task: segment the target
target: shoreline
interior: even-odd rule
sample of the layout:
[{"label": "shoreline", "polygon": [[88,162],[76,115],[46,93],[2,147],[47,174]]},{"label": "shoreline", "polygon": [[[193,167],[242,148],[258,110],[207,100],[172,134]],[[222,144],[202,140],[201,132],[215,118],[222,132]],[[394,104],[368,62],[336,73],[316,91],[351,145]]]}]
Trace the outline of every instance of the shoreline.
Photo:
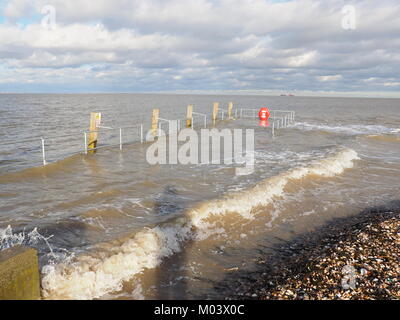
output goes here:
[{"label": "shoreline", "polygon": [[235,286],[226,299],[231,300],[255,299],[267,300],[400,300],[400,209],[391,210],[383,207],[363,211],[355,216],[334,220],[330,223],[311,233],[302,235],[287,243],[276,247],[274,253],[260,258],[258,271],[246,273],[242,276],[236,273],[231,275]]}]

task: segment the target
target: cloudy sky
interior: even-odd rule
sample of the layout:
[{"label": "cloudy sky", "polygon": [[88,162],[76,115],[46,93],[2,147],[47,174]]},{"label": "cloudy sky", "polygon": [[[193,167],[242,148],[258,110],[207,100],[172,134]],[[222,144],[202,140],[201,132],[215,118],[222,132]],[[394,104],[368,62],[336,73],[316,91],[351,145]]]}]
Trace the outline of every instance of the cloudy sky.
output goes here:
[{"label": "cloudy sky", "polygon": [[290,93],[305,95],[400,97],[400,0],[294,0],[290,1],[262,0],[0,0],[0,92],[227,92],[273,94]]}]

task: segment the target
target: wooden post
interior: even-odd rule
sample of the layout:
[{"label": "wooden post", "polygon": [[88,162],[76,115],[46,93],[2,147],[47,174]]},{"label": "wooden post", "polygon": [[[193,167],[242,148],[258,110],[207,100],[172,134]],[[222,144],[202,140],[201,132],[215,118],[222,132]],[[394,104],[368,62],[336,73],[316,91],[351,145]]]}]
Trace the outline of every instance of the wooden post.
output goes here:
[{"label": "wooden post", "polygon": [[214,102],[213,111],[212,117],[214,124],[217,119],[218,115],[219,103],[216,102],[215,104]]},{"label": "wooden post", "polygon": [[98,113],[92,112],[90,116],[90,122],[89,135],[88,148],[90,153],[94,153],[96,151],[94,150],[97,146],[98,136],[98,132],[101,122],[101,113]]},{"label": "wooden post", "polygon": [[233,102],[230,102],[228,106],[228,119],[231,120],[232,118]]},{"label": "wooden post", "polygon": [[151,128],[153,136],[156,137],[158,133],[159,115],[159,109],[153,109],[152,120],[152,124]]},{"label": "wooden post", "polygon": [[193,114],[193,105],[189,105],[187,108],[187,114],[186,127],[188,128],[192,128],[193,122],[192,124]]}]

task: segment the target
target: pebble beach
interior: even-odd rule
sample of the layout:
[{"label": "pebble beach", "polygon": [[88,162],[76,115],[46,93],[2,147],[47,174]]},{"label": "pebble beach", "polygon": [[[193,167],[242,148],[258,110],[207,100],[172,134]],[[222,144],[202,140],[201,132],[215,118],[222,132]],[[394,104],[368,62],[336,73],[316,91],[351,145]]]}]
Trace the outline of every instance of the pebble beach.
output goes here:
[{"label": "pebble beach", "polygon": [[252,275],[249,281],[238,283],[233,299],[292,300],[400,300],[400,211],[394,210],[374,210],[356,215],[328,225],[314,233],[302,236],[301,238],[277,248],[277,257],[267,257],[258,261],[263,271]]}]

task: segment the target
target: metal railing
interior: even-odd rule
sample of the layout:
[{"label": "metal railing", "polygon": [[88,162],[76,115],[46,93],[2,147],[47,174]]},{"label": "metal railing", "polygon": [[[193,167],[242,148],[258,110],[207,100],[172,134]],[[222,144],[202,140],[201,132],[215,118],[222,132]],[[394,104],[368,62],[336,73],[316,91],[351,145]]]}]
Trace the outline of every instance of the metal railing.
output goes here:
[{"label": "metal railing", "polygon": [[218,114],[221,113],[221,120],[224,120],[225,118],[225,114],[228,115],[228,111],[224,109],[220,108],[219,107]]},{"label": "metal railing", "polygon": [[[202,113],[194,112],[192,112],[192,115],[194,116],[198,116],[203,117],[204,121],[204,128],[207,128],[207,115]],[[193,116],[192,119],[192,130],[194,127],[194,118]]]},{"label": "metal railing", "polygon": [[[74,140],[75,137],[79,142],[79,136],[83,135],[83,149],[73,152],[69,152],[62,155],[58,152],[57,158],[52,160],[58,160],[62,156],[70,156],[83,153],[87,155],[89,151],[110,147],[117,146],[122,150],[124,144],[134,143],[137,142],[144,143],[144,124],[138,124],[138,125],[115,128],[102,126],[97,130],[87,130],[71,134],[67,134],[54,136],[40,137],[25,139],[8,141],[0,142],[0,146],[17,146],[21,144],[27,146],[28,142],[32,144],[30,152],[36,152],[35,149],[40,150],[41,162],[44,166],[50,163],[48,155],[49,146],[48,145],[48,141],[55,140],[57,144],[61,143],[60,139],[67,138],[71,138],[70,140]],[[104,131],[111,132],[116,132],[119,139],[117,143],[102,144],[101,146],[97,146],[93,148],[89,148],[88,143],[88,134],[93,133],[104,133]],[[130,141],[123,141],[123,131],[134,129],[138,130],[135,134],[139,135],[139,139],[133,139]]]},{"label": "metal railing", "polygon": [[[87,154],[92,151],[110,147],[118,146],[121,151],[124,144],[128,144],[138,142],[142,144],[145,142],[144,135],[144,124],[137,124],[137,125],[113,128],[114,127],[100,126],[98,130],[87,130],[83,131],[83,149],[75,152],[70,152],[66,155]],[[0,142],[0,145],[14,145],[24,143],[34,143],[35,147],[32,148],[40,148],[41,152],[42,163],[45,167],[49,162],[46,141],[65,138],[78,137],[82,132],[80,133],[68,134],[51,137],[41,137],[18,140],[12,141]],[[279,129],[287,127],[295,122],[295,111],[283,110],[271,110],[271,115],[272,123],[271,125],[272,137],[275,137],[275,131]],[[88,134],[95,133],[103,133],[104,131],[109,132],[118,132],[113,138],[118,137],[118,142],[116,143],[103,144],[89,149],[88,142]],[[234,112],[236,119],[241,118],[257,118],[259,109],[249,108],[236,108]],[[188,120],[186,119],[182,119],[172,120],[159,118],[157,136],[165,135],[162,129],[163,123],[168,123],[168,133],[171,133],[171,121],[177,121],[176,133],[180,132],[182,127],[180,122]],[[131,129],[139,130],[135,133],[139,136],[139,140],[136,139],[124,141],[124,133],[128,130],[133,130]],[[207,128],[207,115],[202,113],[193,112],[192,121],[192,129],[194,129],[195,124],[194,119],[202,116],[204,128]],[[218,113],[221,113],[221,120],[225,120],[225,114],[229,112],[221,108]]]},{"label": "metal railing", "polygon": [[[144,141],[144,125],[142,124],[137,124],[139,125],[128,126],[116,128],[101,126],[100,125],[99,130],[87,130],[83,132],[84,134],[84,153],[87,155],[88,151],[92,151],[104,148],[116,146],[120,146],[119,147],[121,151],[123,148],[123,144],[127,144],[136,142],[140,142],[142,144]],[[100,133],[104,130],[106,130],[110,132],[116,131],[119,138],[119,139],[118,143],[110,144],[104,144],[100,146],[92,148],[88,148],[88,142],[87,135],[91,133]],[[140,138],[137,140],[128,141],[124,142],[123,139],[123,131],[130,129],[138,129],[137,133]]]},{"label": "metal railing", "polygon": [[[271,114],[270,119],[272,120],[271,129],[271,134],[274,139],[275,137],[275,131],[282,128],[286,128],[295,123],[295,115],[296,115],[295,111],[289,110],[270,110]],[[238,118],[238,110],[239,112],[240,118],[257,118],[259,109],[249,108],[240,108],[235,110],[235,118]]]}]

